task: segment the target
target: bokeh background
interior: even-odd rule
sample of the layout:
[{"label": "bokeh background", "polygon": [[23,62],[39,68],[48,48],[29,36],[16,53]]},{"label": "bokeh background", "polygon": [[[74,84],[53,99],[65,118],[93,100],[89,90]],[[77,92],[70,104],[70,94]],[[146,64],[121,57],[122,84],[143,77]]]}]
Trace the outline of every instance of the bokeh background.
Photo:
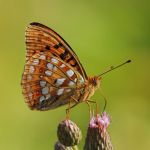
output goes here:
[{"label": "bokeh background", "polygon": [[[142,0],[92,0],[54,0],[26,0],[22,1],[18,0],[0,0],[0,89],[0,150],[52,150],[54,145],[57,140],[56,132],[58,123],[65,118],[65,106],[57,109],[45,112],[30,111],[24,102],[20,85],[21,78],[25,61],[25,48],[24,35],[25,27],[31,22],[40,22],[50,27],[59,33],[70,45],[75,51],[79,57],[88,74],[93,75],[99,74],[112,65],[116,65],[128,59],[132,59],[132,63],[110,73],[103,77],[101,86],[103,93],[108,99],[108,104],[106,109],[112,117],[112,121],[109,130],[115,150],[150,150],[150,1]],[[72,110],[71,119],[77,123],[83,131],[83,139],[79,146],[82,150],[89,120],[89,113],[86,104],[81,104]],[[92,99],[96,99],[102,108],[104,103],[103,98],[98,90]]]}]

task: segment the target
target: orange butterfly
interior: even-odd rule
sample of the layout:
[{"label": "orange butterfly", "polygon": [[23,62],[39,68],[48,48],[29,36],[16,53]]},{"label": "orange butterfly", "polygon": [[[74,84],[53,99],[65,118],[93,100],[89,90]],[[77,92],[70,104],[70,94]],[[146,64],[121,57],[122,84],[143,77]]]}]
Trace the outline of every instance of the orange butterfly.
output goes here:
[{"label": "orange butterfly", "polygon": [[[54,31],[48,27],[39,23],[34,22],[29,25],[26,30],[26,50],[27,48],[26,57],[26,62],[23,74],[21,83],[24,97],[25,97],[25,101],[31,109],[42,110],[46,110],[53,109],[66,104],[71,103],[77,104],[81,102],[88,101],[90,97],[94,94],[95,90],[99,87],[101,78],[100,76],[88,77],[77,56],[71,48],[61,36],[60,36]],[[114,68],[110,69],[113,70]]]}]

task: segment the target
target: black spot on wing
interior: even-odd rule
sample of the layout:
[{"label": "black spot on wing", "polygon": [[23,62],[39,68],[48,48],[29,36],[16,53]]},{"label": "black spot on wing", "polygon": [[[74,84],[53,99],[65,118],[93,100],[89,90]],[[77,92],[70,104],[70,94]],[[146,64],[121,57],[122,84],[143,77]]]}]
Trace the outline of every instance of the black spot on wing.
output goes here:
[{"label": "black spot on wing", "polygon": [[74,59],[74,57],[72,55],[67,61],[68,64],[70,61]]},{"label": "black spot on wing", "polygon": [[76,61],[75,64],[71,64],[71,66],[75,67],[77,65]]},{"label": "black spot on wing", "polygon": [[57,49],[63,46],[62,43],[58,43],[60,44],[54,45],[54,48]]},{"label": "black spot on wing", "polygon": [[68,53],[69,52],[65,50],[65,52],[61,54],[60,53],[60,58],[63,60],[65,60],[66,57]]},{"label": "black spot on wing", "polygon": [[46,45],[45,49],[48,50],[50,50],[50,46]]}]

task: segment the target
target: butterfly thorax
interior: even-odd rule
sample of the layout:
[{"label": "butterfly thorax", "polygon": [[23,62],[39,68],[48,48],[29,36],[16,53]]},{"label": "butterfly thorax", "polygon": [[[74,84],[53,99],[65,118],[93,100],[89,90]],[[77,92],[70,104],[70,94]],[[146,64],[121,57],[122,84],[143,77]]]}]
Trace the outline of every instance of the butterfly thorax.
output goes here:
[{"label": "butterfly thorax", "polygon": [[92,77],[88,77],[87,81],[85,82],[85,86],[83,95],[81,100],[79,101],[84,101],[89,100],[92,95],[94,94],[95,90],[97,90],[99,88],[100,84],[100,82],[101,78],[96,76]]}]

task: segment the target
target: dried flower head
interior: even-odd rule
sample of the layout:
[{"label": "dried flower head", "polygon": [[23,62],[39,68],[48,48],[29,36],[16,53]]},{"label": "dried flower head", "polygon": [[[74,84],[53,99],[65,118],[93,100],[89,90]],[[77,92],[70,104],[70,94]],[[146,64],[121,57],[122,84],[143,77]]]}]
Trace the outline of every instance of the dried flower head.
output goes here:
[{"label": "dried flower head", "polygon": [[82,135],[81,131],[77,125],[73,122],[70,120],[66,120],[62,121],[60,124],[59,122],[57,133],[58,138],[60,142],[61,143],[66,146],[72,146],[77,145],[80,141],[82,137]]}]

